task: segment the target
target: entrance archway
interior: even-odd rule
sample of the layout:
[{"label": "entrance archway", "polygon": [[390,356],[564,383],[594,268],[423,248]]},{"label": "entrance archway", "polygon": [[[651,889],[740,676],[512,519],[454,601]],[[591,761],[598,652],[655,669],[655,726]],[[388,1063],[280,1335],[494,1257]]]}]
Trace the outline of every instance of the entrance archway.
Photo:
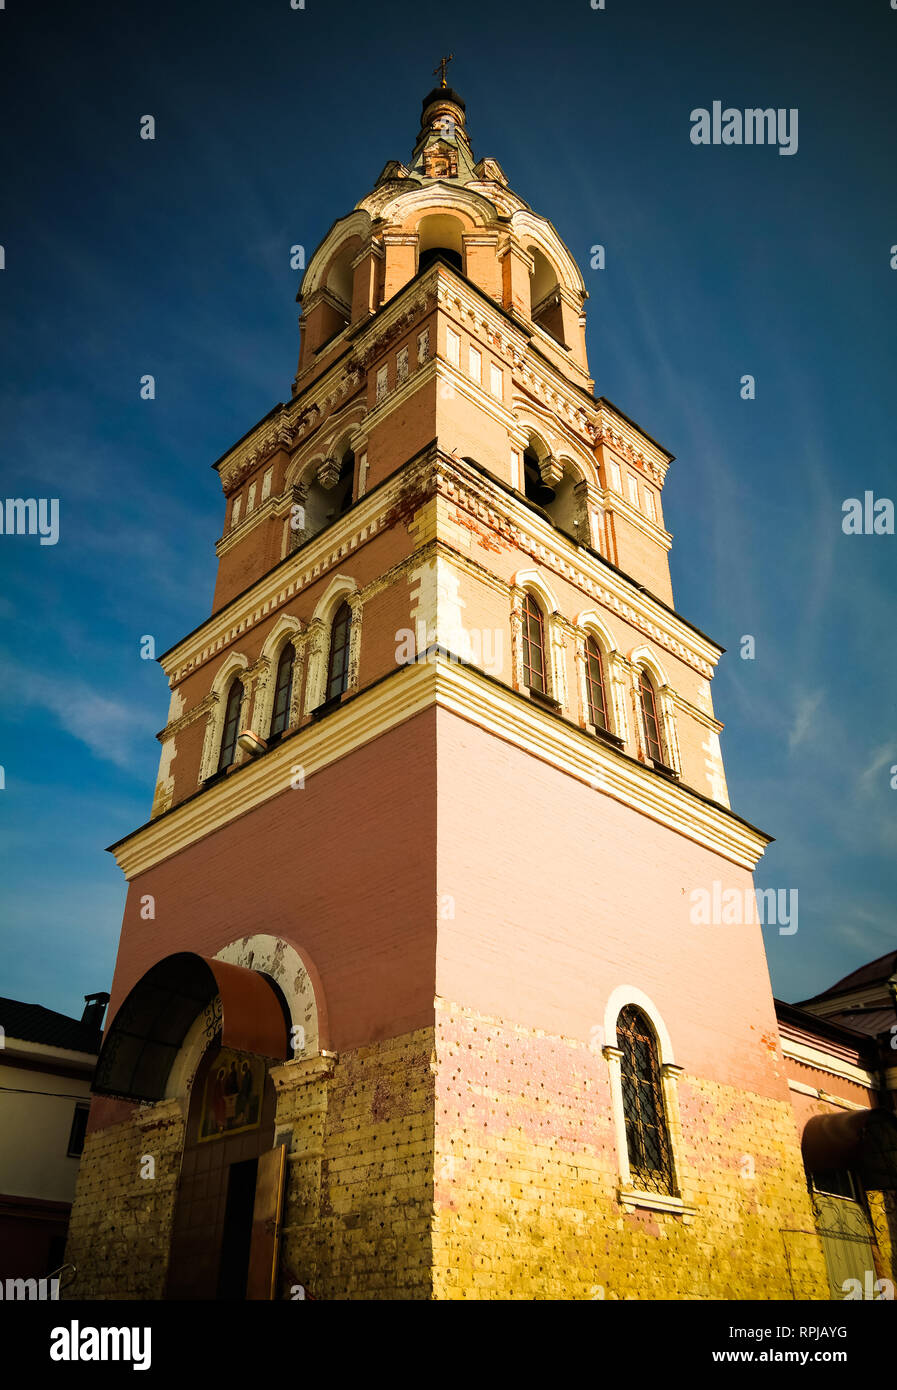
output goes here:
[{"label": "entrance archway", "polygon": [[[130,991],[110,1024],[98,1060],[93,1089],[98,1094],[151,1104],[176,1102],[184,1117],[178,1184],[170,1217],[166,1296],[171,1299],[272,1298],[276,1272],[286,1164],[286,1147],[273,1148],[276,1094],[268,1069],[292,1056],[291,1035],[305,1035],[304,1026],[295,1026],[285,993],[272,975],[229,961],[182,952],[159,960]],[[293,981],[293,995],[303,998],[304,976]],[[312,1006],[309,1028],[316,1039],[318,1022]]]},{"label": "entrance archway", "polygon": [[259,1159],[272,1151],[275,1116],[275,1093],[264,1058],[221,1046],[220,1034],[208,1047],[199,1064],[192,1085],[171,1238],[166,1297],[173,1299],[246,1299],[252,1249]]}]

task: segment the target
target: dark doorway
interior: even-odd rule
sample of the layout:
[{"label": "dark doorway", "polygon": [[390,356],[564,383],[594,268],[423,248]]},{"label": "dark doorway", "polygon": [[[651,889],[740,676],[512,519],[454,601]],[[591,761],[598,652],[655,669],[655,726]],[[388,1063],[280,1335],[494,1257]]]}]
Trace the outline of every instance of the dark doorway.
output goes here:
[{"label": "dark doorway", "polygon": [[217,1297],[224,1300],[231,1299],[241,1300],[245,1298],[248,1270],[258,1163],[257,1158],[230,1164],[221,1252]]}]

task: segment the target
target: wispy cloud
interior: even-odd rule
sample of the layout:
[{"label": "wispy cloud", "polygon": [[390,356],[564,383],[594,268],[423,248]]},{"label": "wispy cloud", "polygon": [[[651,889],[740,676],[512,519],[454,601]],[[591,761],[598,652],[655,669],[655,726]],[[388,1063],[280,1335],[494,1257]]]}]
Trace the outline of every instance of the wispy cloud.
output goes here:
[{"label": "wispy cloud", "polygon": [[56,679],[34,672],[15,663],[6,662],[5,667],[7,674],[6,688],[14,690],[20,712],[35,707],[49,712],[64,730],[83,744],[96,756],[127,771],[138,765],[138,751],[155,730],[152,714],[125,702],[109,698],[82,680],[63,673]]},{"label": "wispy cloud", "polygon": [[870,756],[868,761],[857,777],[856,789],[859,797],[867,797],[879,791],[886,785],[885,770],[891,765],[897,763],[897,741],[892,740],[878,746]]},{"label": "wispy cloud", "polygon": [[823,698],[823,693],[820,689],[811,693],[798,696],[797,706],[793,723],[788,735],[788,748],[791,753],[809,737],[813,729],[815,717]]}]

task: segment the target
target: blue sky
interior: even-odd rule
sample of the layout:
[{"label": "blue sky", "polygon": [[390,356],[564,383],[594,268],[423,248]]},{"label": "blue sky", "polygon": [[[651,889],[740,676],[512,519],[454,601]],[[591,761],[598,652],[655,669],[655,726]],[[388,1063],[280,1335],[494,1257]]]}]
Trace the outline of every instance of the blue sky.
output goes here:
[{"label": "blue sky", "polygon": [[[693,4],[500,1],[439,6],[274,0],[76,6],[35,2],[0,11],[7,74],[0,93],[3,117],[0,426],[3,495],[60,498],[60,543],[42,548],[33,537],[0,537],[0,722],[3,967],[0,992],[77,1015],[84,993],[110,986],[126,885],[105,846],[147,820],[169,692],[161,668],[138,657],[144,633],[161,652],[209,614],[223,504],[211,462],[289,391],[298,351],[292,243],[308,249],[369,190],[387,159],[409,157],[438,56],[454,50],[450,79],[466,99],[475,153],[497,157],[517,192],[553,221],[583,268],[590,293],[588,343],[595,386],[676,455],[663,496],[678,610],[728,648],[713,688],[734,809],[777,837],[757,875],[758,885],[799,890],[798,934],[765,933],[774,988],[785,999],[803,998],[896,944],[897,855],[894,613],[896,537],[842,534],[844,498],[895,495],[892,422],[897,222],[892,156],[897,15],[887,4]],[[689,138],[691,109],[724,106],[798,108],[799,148],[790,158],[769,147],[694,147]],[[138,139],[139,117],[156,116],[156,141]],[[154,373],[157,399],[140,401],[138,379]],[[589,248],[606,246],[606,269],[589,270]],[[756,637],[756,659],[739,659],[741,635]],[[756,376],[756,400],[741,400],[740,377]]]}]

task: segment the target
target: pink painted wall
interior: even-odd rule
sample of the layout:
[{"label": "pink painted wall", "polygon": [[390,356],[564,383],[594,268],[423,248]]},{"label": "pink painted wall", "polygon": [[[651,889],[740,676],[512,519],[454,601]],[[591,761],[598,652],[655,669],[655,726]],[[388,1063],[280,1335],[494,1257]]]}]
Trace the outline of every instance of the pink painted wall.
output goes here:
[{"label": "pink painted wall", "polygon": [[455,919],[440,922],[436,978],[438,994],[494,1017],[588,1042],[596,1025],[603,1026],[606,1001],[616,985],[633,985],[647,994],[660,1011],[672,1039],[675,1061],[693,1073],[782,1100],[788,1096],[761,933],[759,926],[695,926],[689,920],[691,890],[721,880],[725,887],[749,888],[749,873],[447,712],[439,711],[438,892],[455,899]]}]

